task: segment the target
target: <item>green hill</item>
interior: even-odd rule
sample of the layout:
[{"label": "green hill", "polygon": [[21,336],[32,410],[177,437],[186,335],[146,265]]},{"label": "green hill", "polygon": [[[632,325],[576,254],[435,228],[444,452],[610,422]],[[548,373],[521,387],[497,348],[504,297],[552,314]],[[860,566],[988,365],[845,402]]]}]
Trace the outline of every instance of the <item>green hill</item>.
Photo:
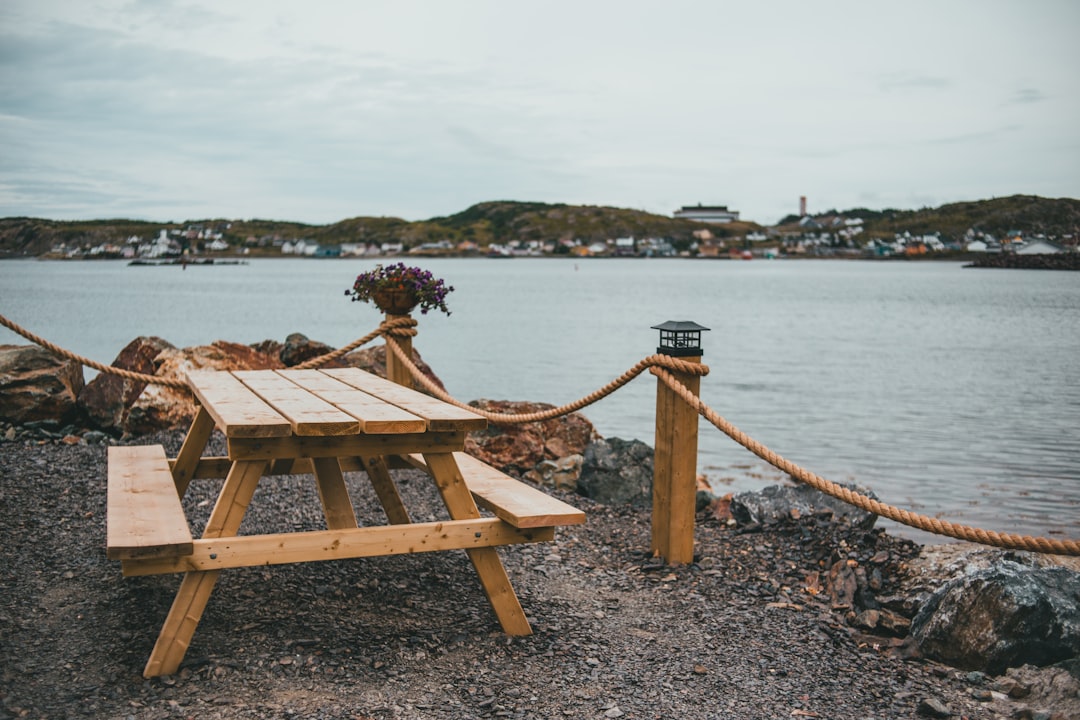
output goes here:
[{"label": "green hill", "polygon": [[[327,225],[311,225],[287,221],[206,219],[164,223],[121,219],[82,221],[60,221],[20,217],[0,219],[0,257],[40,256],[63,242],[69,246],[91,247],[105,243],[121,244],[134,235],[149,241],[163,229],[209,228],[223,233],[223,237],[233,248],[251,247],[254,252],[275,253],[273,241],[304,239],[325,245],[345,243],[402,243],[406,248],[446,240],[454,244],[472,240],[479,248],[516,241],[576,239],[586,243],[625,236],[666,238],[680,249],[692,243],[694,231],[706,227],[718,237],[740,236],[763,227],[753,222],[708,225],[635,210],[611,207],[508,201],[481,202],[453,215],[413,222],[391,217],[354,217]],[[1000,236],[1014,230],[1056,237],[1080,236],[1080,200],[1019,195],[989,200],[953,203],[936,208],[909,210],[856,208],[819,214],[863,219],[868,237],[883,237],[905,232],[916,234],[939,232],[949,238],[961,238],[969,228]],[[798,217],[788,216],[781,225],[782,230],[799,230]]]},{"label": "green hill", "polygon": [[[912,210],[854,208],[842,211],[832,210],[820,215],[863,219],[870,237],[884,237],[899,233],[909,232],[914,235],[938,232],[949,239],[960,239],[970,229],[1001,237],[1012,231],[1021,231],[1026,234],[1042,234],[1059,238],[1069,235],[1080,236],[1080,200],[1066,198],[1052,199],[1026,195],[1015,195],[988,200],[952,203],[935,208]],[[782,226],[788,228],[798,222],[798,216],[789,216],[782,221]]]}]

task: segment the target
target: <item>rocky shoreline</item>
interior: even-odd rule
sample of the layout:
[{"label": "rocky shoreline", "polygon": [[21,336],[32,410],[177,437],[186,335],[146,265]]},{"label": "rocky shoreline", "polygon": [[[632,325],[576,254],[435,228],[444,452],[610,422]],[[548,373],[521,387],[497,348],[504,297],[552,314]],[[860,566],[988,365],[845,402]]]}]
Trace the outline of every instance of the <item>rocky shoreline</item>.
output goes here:
[{"label": "rocky shoreline", "polygon": [[[605,505],[552,490],[588,512],[587,525],[560,530],[554,543],[507,547],[501,553],[536,632],[529,638],[510,638],[500,633],[463,553],[441,553],[225,572],[178,675],[145,681],[140,673],[177,585],[174,575],[125,579],[105,555],[105,445],[25,438],[0,445],[0,639],[0,717],[237,718],[768,718],[813,717],[857,720],[918,717],[1062,719],[1080,717],[1075,661],[1048,669],[1014,668],[993,676],[922,659],[912,643],[876,624],[871,632],[855,620],[857,603],[897,596],[921,551],[917,545],[821,512],[742,527],[707,507],[699,514],[695,563],[668,567],[649,556],[649,510],[631,504]],[[263,480],[246,521],[264,528],[311,529],[321,521],[312,483],[296,476]],[[404,497],[420,518],[439,514],[437,496],[421,473],[396,472]],[[365,477],[347,477],[362,522],[379,522],[375,497]],[[184,502],[196,523],[205,522],[217,483],[195,482]],[[183,438],[180,430],[123,442],[161,442],[174,454]],[[852,569],[839,583],[829,575],[838,567]]]},{"label": "rocky shoreline", "polygon": [[[471,434],[466,450],[587,510],[587,524],[559,530],[555,543],[506,547],[500,551],[536,633],[527,639],[502,636],[463,553],[441,553],[225,572],[179,674],[145,681],[140,673],[177,585],[175,576],[122,579],[118,565],[104,558],[106,445],[160,443],[175,455],[192,410],[190,399],[180,392],[103,375],[83,387],[80,369],[33,348],[0,349],[0,658],[0,717],[247,718],[718,718],[816,717],[861,720],[915,717],[1080,719],[1080,562],[956,545],[924,548],[874,528],[875,518],[802,487],[779,486],[733,497],[700,496],[693,564],[669,567],[649,555],[652,449],[640,442],[600,438],[582,415]],[[139,338],[114,363],[138,371],[174,376],[187,367],[287,367],[331,349],[297,334],[285,342],[178,349],[157,338]],[[270,532],[315,529],[323,522],[310,477],[264,478],[244,525]],[[394,475],[415,517],[435,519],[443,512],[426,475],[398,470]],[[199,533],[216,495],[216,481],[195,482],[183,502]],[[382,523],[367,477],[350,473],[346,479],[362,523]],[[385,347],[350,354],[340,361],[384,375]],[[474,404],[498,412],[531,412],[545,405],[481,399]]]},{"label": "rocky shoreline", "polygon": [[1011,252],[988,254],[980,257],[964,267],[975,268],[1035,269],[1042,270],[1068,270],[1075,271],[1080,270],[1080,253],[1072,252],[1066,252],[1050,254],[1034,254],[1028,255]]}]

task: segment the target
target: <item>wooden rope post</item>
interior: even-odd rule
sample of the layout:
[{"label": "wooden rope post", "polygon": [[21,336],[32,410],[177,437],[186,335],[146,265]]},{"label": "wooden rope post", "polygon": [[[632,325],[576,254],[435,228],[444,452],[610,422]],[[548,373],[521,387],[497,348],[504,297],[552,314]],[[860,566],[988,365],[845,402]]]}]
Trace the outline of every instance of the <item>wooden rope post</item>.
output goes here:
[{"label": "wooden rope post", "polygon": [[[391,381],[414,390],[414,380],[412,374],[397,355],[387,346],[386,353],[386,378]],[[386,337],[386,343],[395,343],[403,350],[406,357],[412,358],[412,337],[404,334],[400,335],[392,334]],[[410,317],[409,313],[403,314],[394,314],[388,312],[385,320],[390,321],[405,317]]]},{"label": "wooden rope post", "polygon": [[[696,500],[698,434],[698,412],[665,383],[658,378],[657,389],[653,487],[652,536],[651,548],[654,555],[663,557],[668,564],[688,564],[693,562]],[[661,354],[670,355],[690,363],[701,363],[700,332],[709,329],[688,321],[669,322],[653,327],[661,331],[661,344],[656,350]],[[700,390],[700,375],[670,369],[671,375],[697,397]]]}]

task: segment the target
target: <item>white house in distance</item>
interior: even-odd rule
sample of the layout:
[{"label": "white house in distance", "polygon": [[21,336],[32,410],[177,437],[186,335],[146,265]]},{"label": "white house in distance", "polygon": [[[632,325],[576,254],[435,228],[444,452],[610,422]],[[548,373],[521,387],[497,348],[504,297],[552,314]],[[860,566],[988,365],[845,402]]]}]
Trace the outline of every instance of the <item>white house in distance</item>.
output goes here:
[{"label": "white house in distance", "polygon": [[1019,255],[1050,254],[1057,254],[1062,252],[1061,247],[1040,239],[1025,244],[1014,252]]},{"label": "white house in distance", "polygon": [[725,206],[704,206],[699,203],[697,206],[685,206],[674,212],[674,217],[678,219],[686,219],[701,222],[720,224],[739,220],[739,211],[731,211]]}]

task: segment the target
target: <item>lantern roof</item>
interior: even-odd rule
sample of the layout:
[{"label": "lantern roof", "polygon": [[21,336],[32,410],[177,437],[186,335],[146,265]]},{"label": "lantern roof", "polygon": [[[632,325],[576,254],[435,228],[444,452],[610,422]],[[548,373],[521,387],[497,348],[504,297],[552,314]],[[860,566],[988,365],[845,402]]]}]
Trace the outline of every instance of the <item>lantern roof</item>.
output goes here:
[{"label": "lantern roof", "polygon": [[692,321],[673,321],[670,320],[651,328],[664,331],[684,332],[687,331],[709,331],[710,329]]}]

